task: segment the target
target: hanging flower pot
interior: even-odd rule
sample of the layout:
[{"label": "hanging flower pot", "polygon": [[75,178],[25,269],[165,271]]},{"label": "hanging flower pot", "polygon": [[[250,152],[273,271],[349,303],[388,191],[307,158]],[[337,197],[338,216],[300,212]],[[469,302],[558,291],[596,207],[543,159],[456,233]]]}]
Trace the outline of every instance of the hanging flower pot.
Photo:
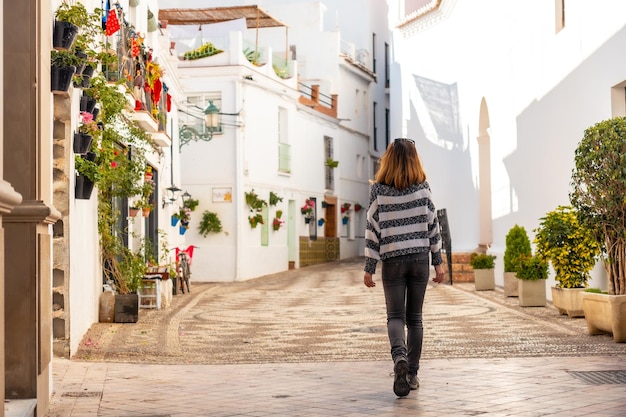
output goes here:
[{"label": "hanging flower pot", "polygon": [[82,94],[80,101],[80,111],[84,111],[90,113],[94,111],[97,101],[96,99],[84,93]]},{"label": "hanging flower pot", "polygon": [[74,42],[79,31],[79,27],[77,25],[67,22],[55,20],[54,24],[53,39],[53,47],[56,49],[70,50]]},{"label": "hanging flower pot", "polygon": [[179,227],[179,233],[180,235],[184,235],[186,232],[188,228],[181,225]]},{"label": "hanging flower pot", "polygon": [[318,221],[318,226],[320,226],[320,227],[324,225],[325,221],[325,219],[324,218],[320,218]]},{"label": "hanging flower pot", "polygon": [[150,214],[151,210],[148,206],[148,208],[143,208],[142,211],[142,216],[144,217],[148,217]]},{"label": "hanging flower pot", "polygon": [[76,176],[75,189],[75,199],[89,200],[91,196],[94,186],[94,182],[90,180],[86,177],[80,174]]},{"label": "hanging flower pot", "polygon": [[76,70],[76,66],[65,66],[61,67],[57,66],[51,66],[51,92],[67,92],[71,84],[73,75],[74,75]]},{"label": "hanging flower pot", "polygon": [[95,69],[92,65],[86,64],[83,69],[81,74],[75,73],[80,76],[80,80],[78,82],[74,82],[74,87],[79,88],[89,88],[91,79],[95,70]]},{"label": "hanging flower pot", "polygon": [[348,223],[349,218],[347,217],[343,217],[342,219],[342,223],[343,225],[347,225]]},{"label": "hanging flower pot", "polygon": [[138,213],[140,211],[139,208],[135,207],[129,207],[129,216],[131,217],[135,217]]},{"label": "hanging flower pot", "polygon": [[93,139],[94,138],[90,135],[82,132],[78,132],[74,134],[73,149],[74,153],[82,155],[86,154],[89,150],[91,146]]},{"label": "hanging flower pot", "polygon": [[173,215],[171,217],[171,225],[172,227],[176,226],[179,220],[179,218],[177,216]]}]

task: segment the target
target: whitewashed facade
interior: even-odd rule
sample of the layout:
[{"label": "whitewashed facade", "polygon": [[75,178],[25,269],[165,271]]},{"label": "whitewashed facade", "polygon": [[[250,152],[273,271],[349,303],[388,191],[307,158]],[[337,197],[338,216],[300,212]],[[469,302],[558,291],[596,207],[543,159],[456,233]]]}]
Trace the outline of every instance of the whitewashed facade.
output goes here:
[{"label": "whitewashed facade", "polygon": [[[454,252],[471,252],[480,244],[490,245],[489,253],[496,254],[496,283],[503,285],[503,255],[506,233],[516,224],[525,227],[532,240],[541,217],[558,206],[569,204],[568,193],[575,148],[587,127],[616,115],[625,115],[625,94],[626,76],[623,51],[626,44],[624,21],[625,3],[617,0],[594,3],[569,0],[498,1],[494,0],[465,1],[444,0],[422,2],[423,8],[406,17],[402,2],[390,14],[393,18],[393,75],[402,79],[401,86],[391,88],[393,135],[407,135],[416,139],[438,207],[447,209]],[[604,288],[603,269],[597,264],[590,286]],[[480,162],[479,143],[483,146],[484,163]],[[555,285],[553,275],[546,285]],[[407,8],[417,3],[406,1]]]},{"label": "whitewashed facade", "polygon": [[[192,268],[194,281],[227,281],[248,279],[300,266],[302,238],[313,234],[321,239],[330,236],[339,237],[339,255],[341,259],[363,255],[364,210],[355,213],[355,204],[367,207],[374,164],[372,159],[373,101],[378,103],[377,122],[380,137],[385,138],[385,109],[389,107],[383,75],[376,72],[384,70],[384,41],[388,40],[386,20],[375,18],[386,14],[386,6],[376,2],[365,8],[356,7],[358,2],[343,2],[343,9],[318,2],[294,1],[265,1],[258,5],[289,27],[253,29],[223,32],[203,26],[201,40],[190,42],[188,32],[176,24],[165,30],[177,45],[175,55],[180,55],[190,46],[209,41],[225,51],[217,55],[192,61],[168,60],[168,74],[175,74],[172,93],[179,106],[179,127],[189,122],[189,113],[202,117],[200,110],[211,100],[221,109],[224,128],[209,141],[190,142],[182,147],[180,155],[181,187],[200,200],[200,206],[192,214],[192,226],[185,234],[186,244],[195,246]],[[271,191],[284,200],[263,213],[266,224],[252,228],[247,219],[251,214],[243,196],[252,190],[267,202]],[[326,200],[334,201],[335,226],[305,223],[300,208],[310,196],[317,200],[316,220],[329,217],[329,208],[323,208],[321,203]],[[248,62],[242,50],[258,47],[263,59],[287,59],[291,75],[283,79],[275,74],[271,61],[259,67]],[[223,225],[224,232],[203,237],[198,233],[197,226],[205,209],[217,213]],[[320,102],[331,108],[335,96],[338,103],[333,113],[319,111],[301,98],[308,95],[312,86],[319,86]],[[161,9],[207,7],[200,2],[168,2],[161,2]],[[285,145],[289,146],[290,170],[279,165],[278,148]],[[282,210],[285,223],[277,232],[270,227],[277,210]],[[352,11],[358,9],[363,18],[361,31],[354,31]],[[373,42],[379,42],[378,70],[374,70]],[[325,164],[329,156],[340,165],[330,171]],[[344,25],[354,37],[345,39],[343,32]],[[340,212],[344,203],[352,205],[347,213]],[[225,1],[219,7],[244,3]],[[382,31],[378,38],[372,35],[374,29]],[[223,201],[224,192],[232,197],[229,201]],[[341,220],[348,216],[347,225]],[[329,185],[329,171],[333,178]]]}]

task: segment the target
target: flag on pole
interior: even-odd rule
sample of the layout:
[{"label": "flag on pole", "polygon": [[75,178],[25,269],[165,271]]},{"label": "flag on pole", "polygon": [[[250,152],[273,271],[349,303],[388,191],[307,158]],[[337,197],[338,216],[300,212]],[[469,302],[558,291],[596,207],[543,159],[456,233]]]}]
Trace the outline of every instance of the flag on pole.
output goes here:
[{"label": "flag on pole", "polygon": [[107,17],[106,24],[106,28],[105,32],[107,36],[110,36],[117,32],[120,28],[120,26],[116,11],[116,8],[112,8],[109,12]]}]

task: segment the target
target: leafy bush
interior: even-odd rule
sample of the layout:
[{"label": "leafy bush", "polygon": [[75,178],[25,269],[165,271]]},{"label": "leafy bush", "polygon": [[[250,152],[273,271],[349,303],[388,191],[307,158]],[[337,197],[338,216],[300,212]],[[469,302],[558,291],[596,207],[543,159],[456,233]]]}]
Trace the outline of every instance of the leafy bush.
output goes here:
[{"label": "leafy bush", "polygon": [[526,231],[525,228],[516,224],[513,228],[510,229],[506,237],[506,245],[503,259],[504,263],[504,272],[517,272],[518,267],[519,265],[520,257],[525,256],[529,256],[532,254],[531,249],[531,244]]},{"label": "leafy bush", "polygon": [[470,266],[474,269],[494,269],[496,256],[494,255],[479,253],[472,253],[470,256]]},{"label": "leafy bush", "polygon": [[516,275],[518,279],[529,280],[535,280],[544,279],[544,280],[548,278],[548,264],[537,256],[531,256],[529,257],[522,257],[520,261],[518,270]]},{"label": "leafy bush", "polygon": [[569,206],[558,206],[555,210],[548,213],[541,220],[540,226],[536,230],[535,242],[537,249],[537,255],[546,262],[550,262],[556,273],[556,279],[560,288],[584,288],[590,277],[589,273],[593,268],[599,254],[599,248],[591,231],[579,223],[576,210]]}]

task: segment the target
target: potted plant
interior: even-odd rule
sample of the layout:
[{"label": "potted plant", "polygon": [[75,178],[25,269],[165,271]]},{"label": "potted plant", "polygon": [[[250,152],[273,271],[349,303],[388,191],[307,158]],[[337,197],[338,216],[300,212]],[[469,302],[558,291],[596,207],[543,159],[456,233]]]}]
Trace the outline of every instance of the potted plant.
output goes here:
[{"label": "potted plant", "polygon": [[494,269],[496,256],[494,255],[483,253],[477,253],[475,252],[470,255],[470,265],[474,271],[474,282],[476,291],[491,290],[495,289],[495,280]]},{"label": "potted plant", "polygon": [[592,233],[601,251],[601,258],[605,268],[608,281],[608,294],[583,293],[583,308],[590,335],[602,332],[612,333],[615,342],[626,342],[626,224],[624,220],[624,195],[626,195],[626,174],[623,157],[626,153],[626,117],[615,117],[600,122],[586,129],[583,137],[576,148],[571,179],[572,190],[569,195],[571,205],[577,210],[579,222]]},{"label": "potted plant", "polygon": [[589,273],[595,265],[599,251],[599,247],[590,230],[580,224],[576,210],[569,206],[559,206],[554,210],[547,213],[541,220],[540,225],[535,231],[535,243],[538,257],[551,264],[555,272],[557,285],[551,288],[553,306],[562,314],[566,314],[570,317],[584,317],[582,302],[582,294],[590,277]]},{"label": "potted plant", "polygon": [[306,199],[304,205],[300,208],[301,212],[305,217],[305,223],[309,223],[311,218],[313,217],[313,211],[315,204],[314,200],[312,199]]},{"label": "potted plant", "polygon": [[503,291],[505,297],[518,297],[518,281],[516,275],[519,263],[520,257],[525,256],[530,256],[532,253],[530,241],[525,228],[516,224],[511,228],[507,234],[505,244],[505,250],[503,258],[504,266],[504,286]]},{"label": "potted plant", "polygon": [[202,237],[207,237],[209,233],[218,233],[222,231],[222,225],[217,213],[206,210],[202,213],[202,217],[198,227],[199,232]]},{"label": "potted plant", "polygon": [[71,49],[79,32],[79,27],[88,14],[83,4],[79,3],[75,5],[70,5],[68,1],[63,1],[55,12],[55,19],[53,31],[53,47],[56,49],[60,49],[67,50]]},{"label": "potted plant", "polygon": [[284,220],[281,219],[283,213],[282,210],[278,210],[277,209],[275,218],[273,219],[272,226],[274,231],[278,231],[283,224],[284,224]]},{"label": "potted plant", "polygon": [[64,50],[51,50],[51,91],[54,93],[63,93],[68,91],[78,65],[80,65],[80,59],[72,52]]},{"label": "potted plant", "polygon": [[77,154],[83,155],[88,152],[94,139],[98,134],[99,128],[96,122],[94,121],[91,113],[81,112],[80,116],[81,120],[81,124],[78,129],[78,132],[74,136],[73,151]]},{"label": "potted plant", "polygon": [[517,272],[519,305],[523,307],[529,307],[533,306],[540,307],[545,307],[546,303],[546,293],[545,282],[548,277],[548,264],[536,255],[532,256],[521,256]]},{"label": "potted plant", "polygon": [[95,161],[96,155],[94,152],[88,152],[84,155],[76,155],[75,160],[76,179],[75,186],[75,198],[88,200],[91,196],[94,187],[100,178],[100,170]]},{"label": "potted plant", "polygon": [[331,158],[327,158],[326,163],[325,163],[328,167],[333,168],[337,168],[339,163],[339,161],[334,160]]}]

